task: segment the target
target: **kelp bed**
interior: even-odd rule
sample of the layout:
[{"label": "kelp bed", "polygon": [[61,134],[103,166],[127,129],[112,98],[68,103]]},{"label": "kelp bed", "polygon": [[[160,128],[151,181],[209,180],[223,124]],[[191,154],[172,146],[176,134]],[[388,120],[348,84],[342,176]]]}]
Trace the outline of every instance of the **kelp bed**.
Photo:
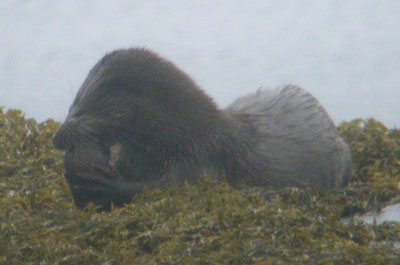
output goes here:
[{"label": "kelp bed", "polygon": [[62,153],[54,149],[51,142],[52,135],[59,125],[51,119],[39,125],[35,120],[25,118],[20,111],[13,110],[6,112],[0,109],[0,264],[261,264],[400,264],[400,223],[366,224],[350,218],[369,211],[377,211],[386,204],[400,202],[400,130],[387,130],[380,122],[373,120],[357,120],[339,125],[339,132],[351,146],[354,162],[353,176],[350,186],[344,189],[329,191],[314,191],[291,188],[277,190],[267,189],[235,189],[225,183],[216,183],[205,178],[195,185],[187,185],[178,189],[145,191],[137,196],[132,203],[123,208],[115,209],[110,213],[98,213],[93,205],[84,210],[74,208],[68,187],[63,177]]}]

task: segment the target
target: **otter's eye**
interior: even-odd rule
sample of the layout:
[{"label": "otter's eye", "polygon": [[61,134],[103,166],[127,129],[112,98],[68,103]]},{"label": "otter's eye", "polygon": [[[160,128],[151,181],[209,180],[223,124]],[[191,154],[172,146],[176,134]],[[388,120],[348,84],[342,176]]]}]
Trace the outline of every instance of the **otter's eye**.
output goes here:
[{"label": "otter's eye", "polygon": [[74,152],[75,148],[74,145],[69,145],[69,146],[65,148],[65,151],[69,153],[70,153]]}]

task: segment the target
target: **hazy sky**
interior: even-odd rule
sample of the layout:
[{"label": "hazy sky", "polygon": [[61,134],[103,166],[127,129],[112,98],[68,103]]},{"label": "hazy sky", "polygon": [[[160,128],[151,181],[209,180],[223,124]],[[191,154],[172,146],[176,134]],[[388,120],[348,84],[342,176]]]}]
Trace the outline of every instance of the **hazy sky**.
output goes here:
[{"label": "hazy sky", "polygon": [[51,117],[59,121],[63,120],[76,93],[91,67],[107,52],[123,47],[145,46],[170,59],[192,76],[209,95],[223,108],[237,97],[255,90],[261,86],[273,87],[289,83],[303,86],[320,100],[336,122],[362,117],[374,117],[391,127],[400,125],[400,1],[379,0],[292,0],[240,0],[156,0],[137,1],[131,0],[71,0],[65,1],[43,0],[2,0],[0,4],[0,106],[23,109],[28,117],[34,117],[41,121]]}]

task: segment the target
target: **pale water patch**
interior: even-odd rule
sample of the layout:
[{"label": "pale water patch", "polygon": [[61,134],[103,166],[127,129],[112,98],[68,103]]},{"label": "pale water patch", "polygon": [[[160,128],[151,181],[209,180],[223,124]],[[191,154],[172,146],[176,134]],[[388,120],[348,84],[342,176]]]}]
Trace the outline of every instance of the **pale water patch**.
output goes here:
[{"label": "pale water patch", "polygon": [[[359,221],[364,222],[368,224],[372,224],[376,223],[378,225],[382,224],[386,222],[396,222],[400,223],[400,202],[395,204],[389,205],[382,209],[381,211],[373,213],[368,213],[362,216],[354,217],[353,220],[355,221]],[[400,242],[396,241],[398,242],[394,242],[394,246],[399,249],[400,249]]]},{"label": "pale water patch", "polygon": [[376,224],[381,224],[385,222],[400,222],[400,203],[398,203],[391,205],[387,206],[380,211],[381,212],[373,213],[368,213],[355,219],[360,220],[369,224],[373,224],[376,220]]}]

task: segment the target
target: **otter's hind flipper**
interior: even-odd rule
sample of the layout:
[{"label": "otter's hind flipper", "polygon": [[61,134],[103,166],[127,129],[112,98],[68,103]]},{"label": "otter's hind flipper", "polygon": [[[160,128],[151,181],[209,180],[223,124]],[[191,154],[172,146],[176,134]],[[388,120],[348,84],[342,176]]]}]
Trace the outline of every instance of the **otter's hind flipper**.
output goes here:
[{"label": "otter's hind flipper", "polygon": [[267,89],[260,89],[255,94],[251,94],[238,99],[225,110],[227,112],[247,115],[252,126],[258,130],[260,137],[255,146],[266,162],[266,175],[279,180],[280,184],[319,187],[336,187],[346,183],[350,172],[351,156],[348,146],[338,134],[334,124],[328,114],[318,101],[308,92],[298,86],[286,86],[275,90]]}]

